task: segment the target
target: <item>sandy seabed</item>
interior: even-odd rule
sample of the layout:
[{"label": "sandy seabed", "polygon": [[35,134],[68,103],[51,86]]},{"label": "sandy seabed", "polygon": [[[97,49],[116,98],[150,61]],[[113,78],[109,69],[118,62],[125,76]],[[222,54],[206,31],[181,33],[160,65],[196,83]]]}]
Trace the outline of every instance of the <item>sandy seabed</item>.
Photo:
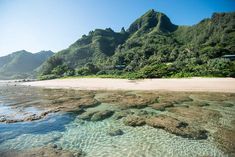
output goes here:
[{"label": "sandy seabed", "polygon": [[67,89],[69,88],[83,90],[154,90],[158,91],[162,90],[171,91],[183,91],[218,92],[222,92],[235,93],[235,78],[191,78],[169,79],[143,79],[135,80],[121,79],[99,78],[72,78],[68,79],[59,79],[42,81],[30,82],[22,83],[22,85],[28,85],[37,87],[56,88],[63,88]]}]

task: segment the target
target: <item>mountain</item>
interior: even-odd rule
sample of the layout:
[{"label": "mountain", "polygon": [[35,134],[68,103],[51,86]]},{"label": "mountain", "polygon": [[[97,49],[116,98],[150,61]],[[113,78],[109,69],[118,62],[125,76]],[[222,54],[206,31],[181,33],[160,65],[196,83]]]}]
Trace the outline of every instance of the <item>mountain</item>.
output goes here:
[{"label": "mountain", "polygon": [[168,17],[164,14],[150,9],[149,11],[132,23],[126,31],[123,27],[120,32],[114,32],[110,27],[104,30],[98,29],[91,31],[88,35],[84,35],[77,41],[68,48],[57,53],[43,64],[39,71],[40,75],[52,75],[55,77],[70,75],[85,75],[98,74],[132,76],[141,78],[150,77],[176,77],[199,76],[235,76],[235,62],[223,58],[224,55],[234,54],[235,48],[235,12],[227,13],[214,13],[211,18],[205,19],[193,26],[179,26],[172,23]]},{"label": "mountain", "polygon": [[37,68],[50,57],[54,54],[52,51],[42,51],[34,54],[26,51],[25,50],[21,50],[13,53],[6,56],[0,57],[0,78],[3,79],[23,78],[33,74],[33,71]]}]

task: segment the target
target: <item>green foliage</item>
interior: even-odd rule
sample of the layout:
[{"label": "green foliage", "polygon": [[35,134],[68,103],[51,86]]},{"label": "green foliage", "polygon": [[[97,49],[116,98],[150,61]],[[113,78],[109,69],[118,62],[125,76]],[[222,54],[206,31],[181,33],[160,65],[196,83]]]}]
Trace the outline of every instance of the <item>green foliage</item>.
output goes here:
[{"label": "green foliage", "polygon": [[[94,75],[111,77],[138,78],[182,77],[205,76],[214,76],[221,77],[234,76],[234,62],[222,59],[222,56],[226,54],[233,54],[235,51],[235,13],[214,13],[211,19],[205,19],[193,26],[179,26],[172,24],[169,18],[164,14],[150,10],[131,24],[126,31],[123,27],[121,32],[115,32],[109,28],[104,30],[98,29],[92,31],[87,35],[82,35],[84,36],[69,47],[69,48],[59,52],[48,60],[42,67],[40,71],[41,75],[53,74],[57,76],[81,76]],[[117,68],[121,66],[122,68]]]},{"label": "green foliage", "polygon": [[2,57],[0,57],[0,78],[9,79],[22,79],[26,78],[33,77],[34,73],[35,70],[46,60],[51,56],[53,55],[53,52],[49,51],[42,51],[34,54],[26,51],[24,50],[20,51],[18,51],[6,56]]},{"label": "green foliage", "polygon": [[213,75],[214,76],[222,77],[223,76],[229,76],[233,75],[232,73],[234,72],[232,68],[233,68],[234,64],[228,60],[226,59],[216,58],[218,59],[209,60],[207,64],[208,72],[208,73]]},{"label": "green foliage", "polygon": [[166,65],[164,64],[160,64],[156,65],[152,65],[152,66],[150,65],[146,66],[139,71],[140,77],[145,78],[158,78],[167,77],[169,74],[169,72]]},{"label": "green foliage", "polygon": [[77,76],[82,76],[96,74],[99,70],[96,66],[91,63],[87,63],[84,67],[77,69],[75,73],[76,73]]}]

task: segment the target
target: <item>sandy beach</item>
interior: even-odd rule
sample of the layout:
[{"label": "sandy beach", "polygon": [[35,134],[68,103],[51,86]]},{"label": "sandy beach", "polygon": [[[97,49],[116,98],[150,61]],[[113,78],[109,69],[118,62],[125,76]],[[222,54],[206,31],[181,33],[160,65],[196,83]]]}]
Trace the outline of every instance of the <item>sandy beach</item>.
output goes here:
[{"label": "sandy beach", "polygon": [[218,92],[222,92],[235,93],[235,78],[197,78],[163,79],[154,79],[132,80],[125,79],[95,78],[73,78],[71,79],[59,79],[42,81],[30,82],[22,83],[21,85],[49,88],[59,88],[85,90],[154,90],[159,91],[163,90],[168,91],[183,91]]}]

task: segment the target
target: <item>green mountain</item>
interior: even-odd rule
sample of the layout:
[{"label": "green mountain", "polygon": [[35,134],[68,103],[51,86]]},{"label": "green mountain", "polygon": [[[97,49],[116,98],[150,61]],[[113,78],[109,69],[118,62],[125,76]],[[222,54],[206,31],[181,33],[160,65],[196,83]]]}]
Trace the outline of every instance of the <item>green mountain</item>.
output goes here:
[{"label": "green mountain", "polygon": [[85,75],[98,74],[113,75],[144,78],[149,77],[176,77],[199,76],[235,76],[235,63],[222,57],[224,55],[234,54],[235,48],[235,12],[229,13],[214,13],[210,19],[205,19],[193,26],[179,26],[171,23],[170,19],[165,14],[150,10],[131,24],[127,30],[123,29],[119,32],[115,32],[109,28],[104,30],[98,29],[91,31],[88,35],[84,35],[77,41],[68,48],[57,53],[43,64],[40,69],[40,75],[48,75],[56,77],[71,75]]},{"label": "green mountain", "polygon": [[0,57],[0,79],[6,79],[21,78],[25,78],[32,75],[34,70],[37,68],[50,57],[54,54],[52,51],[42,51],[34,54],[26,51],[24,50],[20,51],[18,51],[3,57]]}]

